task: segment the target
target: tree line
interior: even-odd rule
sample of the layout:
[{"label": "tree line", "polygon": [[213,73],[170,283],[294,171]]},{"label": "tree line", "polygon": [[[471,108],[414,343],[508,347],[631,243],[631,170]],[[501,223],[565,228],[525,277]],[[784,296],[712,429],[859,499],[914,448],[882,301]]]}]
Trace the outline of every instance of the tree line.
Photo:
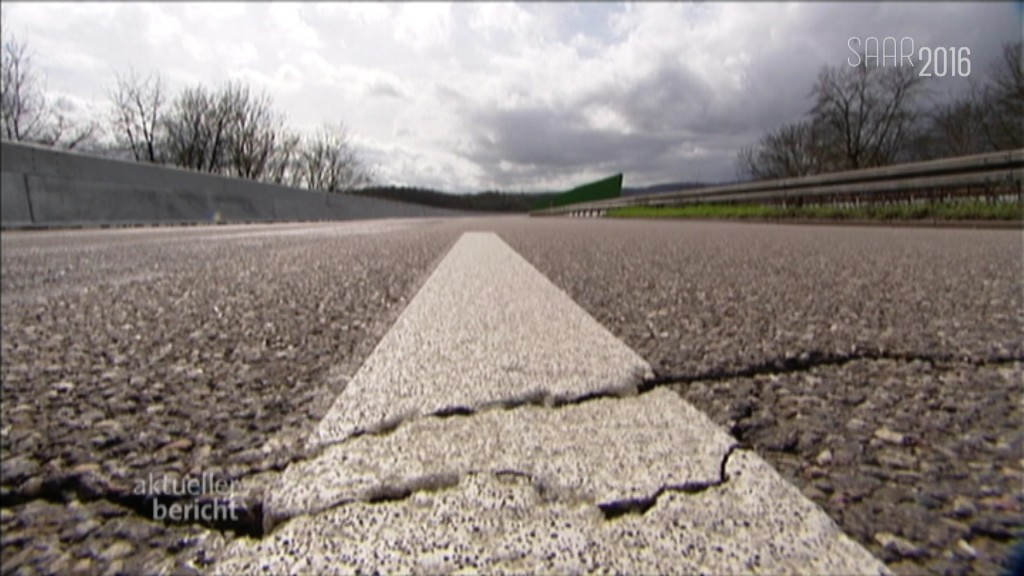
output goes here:
[{"label": "tree line", "polygon": [[535,202],[555,197],[559,193],[528,193],[487,191],[475,194],[457,195],[424,188],[391,186],[370,186],[352,191],[353,194],[361,195],[451,209],[493,212],[528,212]]},{"label": "tree line", "polygon": [[898,163],[998,151],[1024,147],[1024,73],[1021,43],[1004,45],[1000,60],[990,64],[987,76],[980,83],[971,78],[969,91],[960,97],[927,106],[930,85],[913,67],[882,67],[869,65],[864,57],[857,66],[842,65],[822,68],[811,92],[814,104],[800,121],[783,125],[764,134],[755,145],[741,149],[737,159],[737,172],[742,177],[756,179],[776,179],[883,166]]},{"label": "tree line", "polygon": [[[2,41],[2,98],[0,102],[0,135],[2,139],[75,149],[85,149],[100,154],[283,185],[333,192],[345,192],[370,183],[370,173],[359,159],[342,124],[324,124],[312,135],[302,135],[288,127],[285,115],[275,108],[269,96],[240,82],[228,82],[214,89],[198,84],[170,94],[159,74],[141,75],[132,70],[116,76],[116,83],[109,91],[108,117],[73,122],[64,111],[70,106],[65,99],[47,100],[26,43],[12,38]],[[103,143],[98,137],[105,132],[110,136]]]},{"label": "tree line", "polygon": [[454,195],[430,189],[372,185],[372,178],[358,158],[342,125],[324,125],[312,136],[303,136],[287,128],[285,115],[278,111],[265,93],[254,91],[241,82],[229,82],[215,89],[196,84],[171,95],[159,74],[140,75],[134,70],[117,75],[110,91],[106,118],[74,122],[64,112],[70,106],[64,99],[47,100],[43,88],[43,81],[34,70],[27,44],[13,39],[2,41],[2,102],[0,118],[3,139],[87,151],[120,158],[309,189],[348,193],[453,209],[495,212],[526,212],[536,199],[550,195],[489,192],[471,195]]},{"label": "tree line", "polygon": [[2,45],[2,64],[0,68],[0,138],[5,140],[33,142],[51,146],[60,146],[70,149],[78,146],[92,137],[96,128],[91,125],[82,126],[71,122],[64,112],[69,105],[66,99],[59,98],[54,101],[47,100],[40,86],[40,80],[33,68],[26,44],[4,38]]}]

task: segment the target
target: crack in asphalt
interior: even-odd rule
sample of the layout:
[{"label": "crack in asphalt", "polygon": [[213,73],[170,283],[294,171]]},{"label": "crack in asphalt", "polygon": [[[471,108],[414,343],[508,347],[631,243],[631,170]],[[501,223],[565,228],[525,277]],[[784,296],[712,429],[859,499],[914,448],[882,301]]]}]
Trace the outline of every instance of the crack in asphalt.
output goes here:
[{"label": "crack in asphalt", "polygon": [[370,489],[361,496],[343,498],[323,506],[293,514],[273,517],[269,515],[264,516],[263,536],[269,535],[278,527],[296,518],[316,516],[344,506],[355,504],[384,504],[404,501],[418,493],[439,491],[454,488],[466,477],[481,475],[491,475],[499,479],[509,477],[527,480],[542,502],[570,501],[576,503],[586,503],[598,507],[607,522],[627,514],[643,514],[655,506],[662,495],[668,492],[698,494],[725,484],[730,478],[727,472],[728,462],[735,451],[749,449],[741,444],[731,444],[720,459],[718,476],[715,480],[691,481],[680,484],[662,485],[649,496],[598,503],[574,493],[568,495],[564,488],[550,484],[534,474],[523,470],[505,468],[494,470],[466,470],[460,474],[453,472],[427,475],[396,483],[383,483]]},{"label": "crack in asphalt", "polygon": [[399,501],[407,499],[417,492],[431,492],[451,488],[459,484],[460,478],[458,474],[452,473],[439,473],[413,478],[407,481],[396,484],[389,484],[385,483],[370,489],[364,497],[357,500],[373,504]]},{"label": "crack in asphalt", "polygon": [[841,366],[858,360],[909,362],[919,361],[927,363],[934,367],[950,363],[966,364],[977,367],[1024,362],[1024,356],[1002,355],[981,359],[974,359],[967,357],[958,357],[952,354],[937,355],[893,353],[878,349],[866,349],[844,354],[814,350],[795,356],[786,356],[766,360],[760,363],[737,369],[714,369],[699,373],[661,374],[651,379],[646,380],[638,387],[641,394],[662,386],[710,381],[718,381],[768,375],[783,375],[810,371],[819,367]]},{"label": "crack in asphalt", "polygon": [[[663,374],[617,388],[610,388],[578,396],[556,396],[543,389],[532,390],[525,394],[485,403],[477,407],[448,406],[427,414],[409,414],[387,420],[370,429],[358,431],[338,440],[316,444],[275,463],[223,480],[238,481],[257,474],[269,472],[281,473],[291,465],[316,459],[331,447],[343,444],[362,436],[384,436],[415,420],[432,417],[441,418],[470,417],[489,410],[512,410],[527,406],[537,406],[556,410],[606,398],[618,399],[645,394],[661,387],[707,381],[717,381],[765,375],[777,375],[803,372],[824,366],[840,366],[859,360],[880,361],[887,360],[904,362],[921,361],[935,366],[944,363],[964,363],[976,366],[1010,364],[1024,362],[1023,356],[997,356],[986,359],[957,358],[953,355],[898,354],[869,349],[842,354],[814,350],[795,357],[776,358],[735,370],[716,369],[696,374]],[[103,500],[122,506],[147,519],[153,520],[155,504],[229,504],[241,512],[237,519],[196,520],[190,523],[253,538],[263,538],[275,527],[297,516],[316,514],[344,505],[358,502],[383,503],[403,500],[418,492],[442,490],[456,486],[461,478],[455,474],[438,474],[419,477],[397,484],[382,483],[357,499],[347,498],[317,509],[286,517],[272,517],[265,512],[263,499],[249,497],[244,501],[165,494],[137,494],[94,473],[68,473],[46,479],[35,489],[28,492],[17,490],[7,492],[0,497],[0,508],[14,507],[38,499],[54,503],[66,503],[74,498],[84,502]],[[658,498],[665,492],[698,493],[727,483],[726,465],[734,450],[747,448],[741,444],[733,444],[722,457],[718,479],[662,486],[650,496],[603,503],[597,505],[608,520],[628,514],[643,514],[656,505]],[[529,473],[515,470],[497,470],[489,473],[499,476],[516,476],[528,478],[543,500],[551,500],[552,488]],[[188,524],[167,519],[165,523]],[[484,473],[470,470],[465,475]]]},{"label": "crack in asphalt", "polygon": [[[358,504],[386,504],[405,500],[420,492],[432,492],[452,488],[459,484],[462,476],[468,476],[485,473],[477,470],[468,470],[461,475],[454,473],[431,474],[413,478],[397,483],[382,483],[355,497],[344,497],[324,505],[294,513],[277,515],[265,514],[263,518],[263,535],[269,535],[280,526],[296,518],[316,516],[347,505]],[[533,479],[532,475],[521,471],[500,470],[491,473],[498,477],[505,475],[512,475]]]},{"label": "crack in asphalt", "polygon": [[[288,464],[318,457],[328,448],[346,443],[361,436],[383,436],[393,432],[405,424],[421,418],[439,418],[470,417],[488,410],[512,410],[525,406],[538,406],[555,410],[606,398],[620,398],[642,395],[662,387],[706,381],[717,381],[761,375],[777,375],[803,372],[824,366],[841,366],[858,360],[911,362],[922,361],[933,365],[951,362],[968,363],[975,366],[1023,362],[1024,357],[998,356],[981,360],[974,360],[945,355],[898,354],[876,349],[869,349],[843,354],[813,350],[794,357],[776,358],[735,370],[718,369],[696,374],[665,374],[645,379],[638,384],[606,389],[578,396],[556,396],[543,389],[532,390],[525,394],[486,403],[476,407],[453,405],[425,414],[408,414],[393,418],[370,429],[359,431],[340,439],[314,445],[305,455],[292,459]],[[726,468],[730,457],[737,449],[750,449],[742,443],[731,445],[721,460],[718,480],[694,481],[676,485],[664,485],[648,497],[621,500],[597,504],[607,520],[627,514],[643,514],[654,506],[661,495],[667,492],[698,493],[724,484],[728,479]],[[297,516],[315,514],[343,505],[361,501],[374,503],[400,501],[419,491],[449,488],[459,483],[458,475],[442,475],[443,479],[427,477],[414,479],[397,485],[381,485],[362,498],[341,500],[322,508],[287,517],[267,519],[266,532],[275,526]],[[541,497],[548,498],[549,488],[529,473],[515,470],[499,470],[491,473],[499,476],[508,475],[529,478]]]},{"label": "crack in asphalt", "polygon": [[344,444],[362,436],[382,436],[390,434],[406,424],[419,419],[434,418],[468,417],[490,410],[513,410],[525,406],[536,406],[551,409],[560,409],[606,398],[617,399],[642,395],[662,387],[700,382],[709,382],[768,375],[783,375],[810,371],[818,367],[841,366],[858,360],[911,362],[916,361],[926,362],[935,367],[943,363],[966,363],[976,367],[1024,362],[1024,356],[1005,355],[982,359],[958,358],[953,355],[898,354],[875,349],[866,349],[843,354],[813,350],[797,356],[786,356],[774,358],[738,369],[714,369],[699,373],[662,374],[618,387],[611,387],[580,395],[553,395],[545,389],[535,389],[524,394],[484,403],[478,406],[450,405],[428,413],[416,413],[400,414],[337,439],[309,444],[305,455],[292,461],[301,461],[317,457],[327,448]]},{"label": "crack in asphalt", "polygon": [[612,520],[627,514],[635,514],[642,515],[655,506],[662,495],[668,492],[673,492],[689,494],[698,494],[723,485],[728,482],[730,478],[727,472],[727,466],[730,458],[735,451],[748,448],[740,444],[733,444],[727,450],[720,462],[719,476],[716,480],[706,481],[691,481],[680,484],[663,485],[649,497],[628,499],[603,503],[598,505],[606,520]]},{"label": "crack in asphalt", "polygon": [[[32,488],[3,486],[0,496],[0,509],[9,509],[35,501],[66,505],[73,500],[84,502],[104,501],[124,508],[139,518],[153,522],[170,525],[194,525],[244,537],[261,538],[265,536],[266,513],[263,496],[251,496],[235,499],[208,495],[135,493],[132,489],[99,473],[70,471],[44,478]],[[236,517],[205,519],[197,511],[195,519],[178,521],[167,517],[160,519],[155,518],[156,505],[174,505],[198,507],[218,506],[229,507],[237,512]],[[322,451],[299,447],[296,452],[267,465],[254,467],[240,474],[223,476],[215,479],[230,484],[264,473],[281,473],[292,464],[312,459]],[[394,311],[384,311],[367,330],[370,335],[378,333],[374,341],[379,341],[400,314],[404,306],[398,306]],[[86,291],[164,277],[164,272],[144,272],[104,282],[84,289]],[[32,301],[39,297],[47,298],[83,291],[82,289],[31,289],[21,296],[15,295],[14,301]],[[416,294],[451,248],[453,240],[410,285],[411,294]]]},{"label": "crack in asphalt", "polygon": [[959,358],[952,354],[942,355],[900,354],[877,349],[866,349],[843,354],[814,350],[799,355],[773,358],[738,369],[714,369],[699,373],[660,374],[618,387],[611,387],[580,395],[553,395],[545,389],[535,389],[524,394],[484,403],[478,406],[450,405],[428,413],[401,414],[337,439],[311,444],[306,452],[310,455],[297,460],[302,460],[318,456],[327,448],[343,444],[362,436],[381,436],[390,434],[409,422],[425,418],[469,417],[490,410],[513,410],[525,406],[536,406],[551,409],[558,409],[607,398],[617,399],[642,395],[662,387],[700,382],[709,382],[768,375],[783,375],[810,371],[818,367],[841,366],[858,360],[907,362],[922,361],[936,367],[944,363],[964,363],[974,366],[989,366],[1024,362],[1024,356],[1004,355],[983,359]]},{"label": "crack in asphalt", "polygon": [[310,459],[320,455],[328,448],[348,443],[361,436],[385,436],[394,432],[404,425],[420,419],[439,418],[469,417],[492,410],[513,410],[526,406],[534,406],[555,409],[582,404],[589,401],[607,398],[620,398],[637,396],[641,384],[630,383],[619,387],[612,387],[578,396],[566,395],[553,395],[545,389],[535,389],[521,395],[483,403],[477,406],[450,405],[428,413],[412,413],[394,416],[376,424],[349,434],[342,438],[312,443],[307,448],[307,455],[299,459]]},{"label": "crack in asphalt", "polygon": [[460,482],[460,477],[457,473],[444,472],[416,477],[398,482],[383,482],[368,489],[364,492],[354,497],[344,497],[315,508],[294,513],[275,514],[265,511],[262,517],[262,536],[268,535],[279,526],[295,518],[306,516],[314,516],[337,508],[345,505],[361,503],[376,504],[395,502],[404,500],[419,492],[432,492],[455,487]]}]

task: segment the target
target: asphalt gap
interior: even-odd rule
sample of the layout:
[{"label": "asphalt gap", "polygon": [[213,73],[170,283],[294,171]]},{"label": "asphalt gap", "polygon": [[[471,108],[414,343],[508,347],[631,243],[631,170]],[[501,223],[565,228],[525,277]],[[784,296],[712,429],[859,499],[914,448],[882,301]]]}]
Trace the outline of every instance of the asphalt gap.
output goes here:
[{"label": "asphalt gap", "polygon": [[649,365],[492,233],[467,233],[459,239],[339,396],[309,442],[319,447],[309,459],[291,464],[265,502],[268,535],[261,540],[235,539],[214,567],[214,574],[260,573],[461,572],[572,573],[602,571],[633,573],[887,573],[885,566],[839,530],[833,521],[754,453],[737,448],[734,439],[672,391],[662,388],[637,395],[637,386],[652,375]]}]

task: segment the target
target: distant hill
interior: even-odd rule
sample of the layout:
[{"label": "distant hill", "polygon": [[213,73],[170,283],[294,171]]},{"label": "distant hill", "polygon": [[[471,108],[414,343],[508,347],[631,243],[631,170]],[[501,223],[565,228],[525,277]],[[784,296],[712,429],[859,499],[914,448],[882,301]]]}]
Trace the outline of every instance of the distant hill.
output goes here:
[{"label": "distant hill", "polygon": [[492,191],[470,194],[456,195],[429,189],[410,187],[384,186],[375,186],[352,191],[350,194],[452,209],[487,212],[512,213],[527,213],[534,202],[553,197],[556,193],[515,193]]},{"label": "distant hill", "polygon": [[[453,194],[425,188],[394,186],[373,186],[350,192],[351,194],[459,210],[499,213],[526,213],[534,203],[552,199],[562,192],[538,193],[525,193],[490,191],[467,194]],[[622,187],[622,196],[667,192],[705,187],[713,184],[699,182],[675,182],[642,187]]]}]

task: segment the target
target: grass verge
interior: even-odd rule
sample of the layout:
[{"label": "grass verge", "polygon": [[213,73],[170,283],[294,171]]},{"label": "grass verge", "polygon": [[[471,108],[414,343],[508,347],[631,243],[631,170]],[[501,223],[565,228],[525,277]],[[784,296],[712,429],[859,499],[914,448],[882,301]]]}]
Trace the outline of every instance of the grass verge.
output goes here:
[{"label": "grass verge", "polygon": [[884,205],[870,205],[855,207],[821,206],[787,207],[755,205],[696,204],[683,206],[661,207],[631,206],[609,210],[606,216],[624,218],[698,218],[757,219],[812,219],[835,220],[893,220],[902,221],[925,220],[988,220],[1011,221],[1024,219],[1024,208],[1020,203],[1006,202],[996,202],[963,201],[914,204]]}]

